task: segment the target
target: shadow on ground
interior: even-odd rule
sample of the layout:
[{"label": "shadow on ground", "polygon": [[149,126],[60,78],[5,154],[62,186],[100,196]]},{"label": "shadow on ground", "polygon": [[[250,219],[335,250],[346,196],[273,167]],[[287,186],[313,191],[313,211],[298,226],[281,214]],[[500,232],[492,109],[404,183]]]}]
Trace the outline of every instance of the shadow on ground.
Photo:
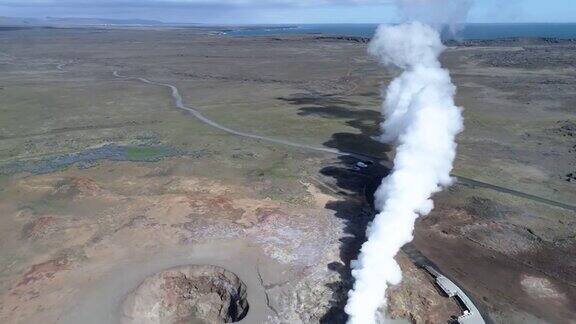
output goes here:
[{"label": "shadow on ground", "polygon": [[[352,286],[350,262],[356,259],[359,253],[361,246],[366,240],[365,233],[367,225],[372,219],[374,215],[372,206],[374,193],[384,177],[388,175],[390,170],[381,164],[388,161],[387,154],[390,150],[389,146],[381,143],[373,138],[380,134],[379,127],[381,120],[381,115],[379,111],[362,108],[357,103],[334,96],[328,96],[304,94],[297,94],[291,97],[278,99],[300,107],[298,115],[343,120],[345,124],[359,131],[354,133],[344,132],[334,133],[324,145],[344,152],[373,157],[373,161],[362,161],[352,156],[341,156],[333,163],[320,170],[321,178],[325,184],[345,199],[328,203],[325,208],[335,211],[335,216],[344,221],[344,230],[345,234],[340,240],[340,262],[334,262],[328,265],[329,269],[339,274],[339,280],[328,285],[333,294],[329,311],[321,318],[321,323],[345,323],[347,319],[344,309],[348,292]],[[366,167],[359,166],[358,162],[366,163]]]},{"label": "shadow on ground", "polygon": [[381,115],[379,111],[369,109],[361,108],[358,103],[348,100],[342,99],[336,96],[327,95],[305,94],[297,94],[290,97],[280,97],[278,99],[299,107],[298,115],[331,119],[345,120],[344,124],[359,130],[355,133],[347,132],[334,133],[329,141],[324,143],[325,146],[338,149],[343,152],[354,153],[371,156],[382,160],[386,160],[386,154],[389,150],[389,146],[381,143],[371,137],[380,135],[379,126],[381,119]]}]

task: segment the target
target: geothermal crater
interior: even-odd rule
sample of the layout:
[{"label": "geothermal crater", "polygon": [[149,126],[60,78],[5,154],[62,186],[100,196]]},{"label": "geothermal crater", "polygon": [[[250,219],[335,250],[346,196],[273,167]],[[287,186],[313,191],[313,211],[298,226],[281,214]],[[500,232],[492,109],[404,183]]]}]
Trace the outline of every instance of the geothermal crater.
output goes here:
[{"label": "geothermal crater", "polygon": [[184,266],[162,271],[147,278],[126,298],[122,306],[123,316],[122,323],[233,323],[242,320],[248,312],[247,292],[246,285],[233,273],[217,266],[205,265],[193,265],[191,266]]}]

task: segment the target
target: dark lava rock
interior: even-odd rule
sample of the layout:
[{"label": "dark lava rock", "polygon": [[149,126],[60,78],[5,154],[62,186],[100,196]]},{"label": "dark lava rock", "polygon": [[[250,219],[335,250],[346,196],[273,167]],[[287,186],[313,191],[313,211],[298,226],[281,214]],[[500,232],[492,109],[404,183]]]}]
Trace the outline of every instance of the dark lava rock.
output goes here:
[{"label": "dark lava rock", "polygon": [[573,122],[569,120],[565,120],[563,121],[558,121],[557,123],[559,126],[551,130],[554,133],[561,136],[566,137],[575,137],[576,135],[576,123]]},{"label": "dark lava rock", "polygon": [[538,45],[542,46],[551,45],[569,45],[576,44],[576,39],[565,39],[541,37],[513,37],[509,38],[505,38],[485,40],[448,40],[444,43],[449,46],[457,46],[472,47],[476,46],[480,47],[489,46],[501,46],[505,47],[514,46],[521,46]]},{"label": "dark lava rock", "polygon": [[370,38],[365,37],[349,36],[318,36],[314,38],[317,40],[326,40],[339,41],[343,41],[359,43],[368,43],[370,42]]}]

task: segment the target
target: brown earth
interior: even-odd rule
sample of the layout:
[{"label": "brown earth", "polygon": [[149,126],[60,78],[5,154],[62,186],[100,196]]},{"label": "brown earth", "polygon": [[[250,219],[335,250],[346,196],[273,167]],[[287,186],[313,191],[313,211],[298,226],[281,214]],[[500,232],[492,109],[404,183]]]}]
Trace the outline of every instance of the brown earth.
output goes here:
[{"label": "brown earth", "polygon": [[[119,321],[118,304],[146,278],[165,269],[191,264],[215,264],[236,273],[248,286],[250,309],[246,320],[299,323],[343,323],[343,307],[351,285],[349,263],[356,256],[372,214],[370,192],[387,170],[379,164],[358,171],[356,159],[234,136],[211,127],[176,109],[166,88],[114,77],[112,71],[177,85],[186,103],[231,129],[298,143],[371,155],[385,163],[393,157],[389,147],[374,140],[380,120],[380,86],[395,76],[366,55],[366,44],[349,39],[321,39],[314,37],[228,37],[194,29],[106,30],[88,29],[25,29],[0,32],[0,274],[0,321],[4,323],[95,323]],[[495,322],[512,323],[541,322],[570,323],[576,310],[574,209],[558,206],[574,204],[576,192],[571,176],[576,170],[573,136],[576,72],[570,63],[576,55],[572,44],[507,41],[452,45],[442,58],[458,87],[457,103],[465,108],[466,129],[460,137],[454,174],[496,186],[488,187],[459,183],[434,198],[438,208],[417,224],[414,246],[466,290]],[[448,322],[457,306],[435,289],[430,277],[401,254],[397,257],[406,275],[403,284],[390,290],[388,314],[417,322]]]}]

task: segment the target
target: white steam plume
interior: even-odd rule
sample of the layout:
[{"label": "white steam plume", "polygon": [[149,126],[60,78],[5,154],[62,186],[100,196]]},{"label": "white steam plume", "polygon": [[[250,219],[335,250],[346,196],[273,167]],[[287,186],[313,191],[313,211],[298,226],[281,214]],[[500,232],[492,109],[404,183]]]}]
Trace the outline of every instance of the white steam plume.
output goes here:
[{"label": "white steam plume", "polygon": [[402,273],[394,258],[402,246],[411,241],[415,221],[419,215],[426,215],[433,209],[432,194],[451,184],[450,174],[456,151],[455,136],[464,128],[460,109],[454,103],[455,87],[452,83],[448,71],[442,68],[438,58],[444,48],[437,30],[418,21],[396,26],[380,26],[369,47],[369,53],[378,58],[383,64],[397,67],[405,71],[388,86],[383,111],[386,121],[382,124],[383,134],[380,140],[397,144],[393,171],[382,183],[375,195],[375,204],[379,212],[367,230],[368,241],[363,244],[359,258],[352,265],[352,274],[355,279],[354,289],[350,291],[348,303],[345,309],[351,324],[364,324],[375,323],[378,308],[385,304],[387,285],[400,284]]}]

